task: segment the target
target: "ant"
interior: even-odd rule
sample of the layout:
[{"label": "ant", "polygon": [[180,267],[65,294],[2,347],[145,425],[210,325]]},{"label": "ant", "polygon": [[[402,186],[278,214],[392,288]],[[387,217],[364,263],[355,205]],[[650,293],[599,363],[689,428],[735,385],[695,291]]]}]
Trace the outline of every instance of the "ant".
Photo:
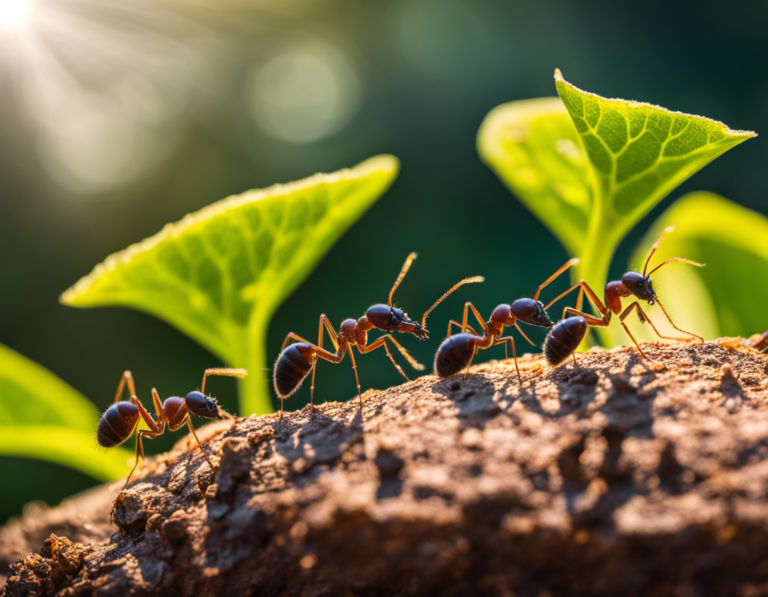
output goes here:
[{"label": "ant", "polygon": [[718,341],[719,344],[730,348],[737,348],[740,346],[747,346],[760,352],[764,352],[768,351],[768,331],[767,331],[760,335],[756,334],[746,339],[741,337],[731,338],[720,338]]},{"label": "ant", "polygon": [[757,339],[751,343],[752,348],[762,352],[768,350],[768,331],[766,331]]},{"label": "ant", "polygon": [[[568,261],[543,283],[538,288],[533,298],[521,298],[514,301],[512,305],[504,304],[497,306],[492,313],[489,321],[485,323],[471,301],[465,304],[461,326],[462,333],[451,335],[452,325],[460,326],[458,322],[451,320],[448,325],[447,337],[440,346],[435,356],[434,371],[441,378],[449,377],[466,368],[465,377],[467,377],[471,363],[478,349],[484,349],[503,343],[506,351],[506,342],[511,343],[519,383],[522,384],[513,336],[502,337],[505,326],[514,326],[531,345],[536,346],[526,335],[520,327],[518,321],[534,326],[543,327],[553,327],[546,310],[555,300],[545,307],[538,299],[540,292],[567,269],[578,264],[580,259],[574,258]],[[467,322],[469,308],[483,328],[483,334],[478,334]]]},{"label": "ant", "polygon": [[[317,346],[291,332],[286,337],[273,372],[274,389],[281,400],[281,419],[284,412],[284,400],[296,392],[307,375],[312,371],[311,395],[310,406],[314,406],[313,400],[316,366],[318,358],[334,363],[341,362],[345,354],[349,353],[355,375],[361,409],[363,404],[354,353],[351,348],[356,347],[362,355],[383,346],[387,355],[397,370],[406,380],[411,381],[394,359],[386,343],[390,340],[415,370],[423,370],[424,366],[419,363],[388,333],[368,345],[367,333],[375,328],[387,332],[411,333],[421,340],[428,340],[428,331],[425,326],[427,317],[436,306],[463,284],[485,281],[483,277],[477,276],[461,280],[440,297],[424,314],[420,323],[410,319],[405,311],[392,306],[392,296],[418,255],[413,251],[408,256],[389,294],[388,304],[376,304],[368,308],[365,315],[356,320],[346,318],[341,324],[338,334],[324,313],[320,318]],[[331,352],[323,349],[323,338],[324,326],[330,336],[336,352]],[[293,339],[298,341],[293,344],[288,343]]]},{"label": "ant", "polygon": [[[210,375],[244,378],[248,372],[243,369],[219,368],[210,368],[205,370],[200,391],[191,391],[184,399],[174,396],[167,398],[162,404],[157,389],[152,388],[152,397],[157,415],[156,422],[143,406],[137,397],[132,373],[126,369],[120,380],[114,402],[104,413],[99,422],[96,435],[99,445],[107,449],[122,445],[136,429],[136,443],[135,463],[122,490],[127,487],[131,477],[138,465],[140,455],[144,459],[143,438],[153,439],[163,434],[167,423],[170,431],[176,431],[186,423],[195,439],[211,469],[213,465],[200,442],[191,422],[190,413],[206,419],[231,418],[229,414],[219,408],[215,399],[204,395],[206,378]],[[121,396],[126,383],[130,394],[129,401],[120,401]],[[149,429],[138,429],[140,418],[144,420]]]},{"label": "ant", "polygon": [[[579,287],[576,308],[566,307],[563,312],[563,320],[552,329],[545,342],[544,352],[550,365],[558,365],[574,352],[586,334],[587,326],[605,327],[609,325],[612,314],[618,315],[621,324],[634,343],[643,358],[647,358],[623,320],[635,309],[641,323],[648,322],[658,337],[668,339],[677,339],[661,335],[641,307],[639,301],[647,301],[651,306],[657,301],[669,323],[677,330],[703,341],[700,336],[678,328],[671,319],[660,301],[654,289],[651,274],[669,262],[681,262],[700,267],[704,265],[685,258],[677,257],[668,258],[646,275],[647,269],[651,258],[663,240],[674,228],[668,227],[652,247],[645,262],[643,273],[628,272],[623,275],[621,281],[612,281],[607,283],[604,294],[605,306],[585,281],[581,281],[555,299],[558,300]],[[584,292],[602,317],[594,316],[581,311],[581,305]],[[638,298],[622,311],[621,298],[632,297]],[[577,316],[565,319],[566,314],[572,314]]]}]

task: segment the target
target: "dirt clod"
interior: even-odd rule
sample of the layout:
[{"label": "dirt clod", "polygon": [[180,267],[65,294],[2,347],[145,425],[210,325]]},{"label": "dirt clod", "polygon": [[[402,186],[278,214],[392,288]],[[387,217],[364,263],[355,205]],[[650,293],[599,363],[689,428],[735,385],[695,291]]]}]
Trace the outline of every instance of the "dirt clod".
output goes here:
[{"label": "dirt clod", "polygon": [[58,510],[37,509],[0,531],[0,561],[10,562],[34,550],[12,567],[2,595],[337,595],[642,595],[763,595],[768,593],[768,389],[768,357],[737,343],[644,344],[649,361],[642,361],[635,348],[590,351],[554,370],[539,357],[521,358],[522,386],[511,361],[477,365],[467,378],[441,380],[431,375],[382,392],[366,391],[362,414],[356,401],[331,403],[293,413],[237,419],[207,436],[206,449],[216,467],[214,474],[191,443],[142,464],[126,491],[118,493],[120,485],[105,489],[114,499],[109,526],[109,507],[93,508],[65,528]]}]

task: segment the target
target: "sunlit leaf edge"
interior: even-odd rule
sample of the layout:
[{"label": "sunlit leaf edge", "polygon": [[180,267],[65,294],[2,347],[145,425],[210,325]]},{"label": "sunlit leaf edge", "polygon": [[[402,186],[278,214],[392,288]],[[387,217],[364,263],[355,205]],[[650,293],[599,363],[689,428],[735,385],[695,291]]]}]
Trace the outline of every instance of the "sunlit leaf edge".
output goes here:
[{"label": "sunlit leaf edge", "polygon": [[[483,120],[478,130],[476,141],[477,150],[482,161],[486,163],[512,193],[519,199],[521,203],[534,213],[573,255],[579,254],[584,240],[568,227],[556,226],[548,211],[534,201],[526,197],[526,189],[506,174],[509,158],[504,150],[501,133],[503,127],[513,121],[523,122],[536,117],[545,117],[549,115],[566,118],[573,135],[573,141],[578,144],[580,151],[584,151],[581,139],[573,124],[569,114],[561,99],[558,96],[509,101],[490,110]],[[586,154],[583,159],[585,171],[589,168]],[[586,237],[586,229],[582,235]]]},{"label": "sunlit leaf edge", "polygon": [[[383,154],[368,159],[350,168],[346,168],[330,173],[318,173],[302,180],[275,184],[267,188],[252,190],[220,200],[195,212],[185,215],[180,221],[165,225],[161,231],[150,237],[110,255],[60,296],[59,300],[63,304],[74,307],[121,306],[142,311],[167,321],[209,349],[225,361],[231,361],[231,343],[216,338],[202,330],[198,330],[182,317],[176,316],[172,312],[159,315],[152,304],[145,304],[143,295],[139,291],[133,296],[112,297],[92,296],[89,290],[103,277],[128,264],[137,255],[149,252],[165,239],[176,236],[216,215],[225,213],[244,205],[274,198],[288,196],[322,184],[330,184],[343,180],[361,179],[372,174],[380,173],[387,174],[389,178],[381,193],[392,183],[399,170],[399,160],[394,156]],[[276,305],[262,305],[260,313],[271,312]],[[292,283],[295,288],[299,280]],[[315,262],[323,256],[319,255]]]},{"label": "sunlit leaf edge", "polygon": [[[618,218],[613,218],[613,208],[611,202],[595,206],[594,220],[602,219],[611,224],[605,232],[613,237],[617,243],[633,225],[656,204],[665,197],[680,184],[727,150],[757,135],[754,131],[732,129],[723,122],[707,117],[668,109],[651,103],[617,98],[607,98],[592,92],[586,91],[565,80],[560,69],[555,69],[554,77],[558,93],[562,96],[561,85],[569,88],[579,95],[593,98],[599,102],[613,102],[634,108],[645,107],[660,111],[671,116],[677,116],[705,122],[719,128],[724,136],[713,143],[709,143],[685,155],[693,154],[702,149],[717,147],[722,148],[722,152],[703,165],[685,168],[669,178],[644,200],[626,214]],[[593,185],[597,198],[600,185],[597,181],[599,177],[598,171],[590,158],[589,162],[593,177]],[[591,232],[597,230],[593,222]]]}]

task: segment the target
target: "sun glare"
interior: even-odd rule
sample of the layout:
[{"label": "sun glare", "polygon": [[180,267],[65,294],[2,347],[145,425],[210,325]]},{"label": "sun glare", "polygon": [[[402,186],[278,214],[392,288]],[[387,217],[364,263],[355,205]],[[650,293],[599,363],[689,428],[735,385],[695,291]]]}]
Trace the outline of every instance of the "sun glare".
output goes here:
[{"label": "sun glare", "polygon": [[26,21],[29,15],[30,9],[29,0],[0,0],[0,27],[10,29],[18,27]]}]

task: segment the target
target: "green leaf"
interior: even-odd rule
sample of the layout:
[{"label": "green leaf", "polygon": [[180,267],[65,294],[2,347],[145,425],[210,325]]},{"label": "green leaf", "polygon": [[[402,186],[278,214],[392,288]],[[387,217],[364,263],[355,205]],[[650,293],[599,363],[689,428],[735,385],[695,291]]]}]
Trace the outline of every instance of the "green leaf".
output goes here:
[{"label": "green leaf", "polygon": [[95,439],[95,433],[100,415],[92,403],[71,387],[45,369],[5,346],[0,345],[0,457],[14,456],[39,459],[58,463],[80,471],[102,481],[117,479],[127,473],[127,461],[131,456],[130,452],[121,448],[114,449],[107,453],[99,449]]},{"label": "green leaf", "polygon": [[5,346],[0,345],[0,427],[27,425],[58,425],[94,434],[100,415],[95,406],[77,391],[47,370]]},{"label": "green leaf", "polygon": [[[674,232],[666,237],[654,256],[649,270],[669,257],[678,255],[707,265],[703,269],[677,263],[668,264],[652,275],[660,299],[679,327],[711,340],[721,335],[746,337],[768,330],[768,319],[765,312],[765,299],[768,291],[768,218],[712,193],[694,192],[683,197],[662,214],[650,229],[633,255],[630,264],[641,271],[649,249],[665,228],[675,226]],[[684,338],[665,323],[664,315],[655,307],[647,313],[663,334],[662,327],[673,335]],[[649,327],[636,324],[630,328],[644,339],[655,339]]]},{"label": "green leaf", "polygon": [[647,103],[605,98],[580,90],[563,79],[560,70],[555,70],[555,78],[557,90],[575,125],[589,158],[594,203],[582,256],[581,277],[598,287],[605,285],[610,260],[616,247],[625,234],[654,206],[676,187],[704,166],[729,149],[754,136],[754,132],[730,130],[726,125],[706,118],[670,111]]},{"label": "green leaf", "polygon": [[[584,279],[600,294],[606,282],[610,261],[621,239],[651,209],[677,186],[708,163],[732,147],[753,136],[752,132],[730,130],[727,126],[709,119],[670,111],[649,104],[604,98],[581,90],[566,82],[558,69],[555,73],[556,86],[562,102],[549,98],[513,102],[497,107],[487,115],[478,133],[478,150],[482,159],[491,167],[512,191],[554,233],[571,255],[581,257],[581,264],[572,270],[573,281]],[[599,330],[608,337],[612,332]]]},{"label": "green leaf", "polygon": [[48,461],[77,470],[100,481],[112,481],[127,475],[129,460],[132,464],[133,453],[121,448],[116,448],[106,451],[98,447],[95,438],[95,428],[89,432],[59,426],[37,425],[27,425],[16,427],[0,427],[0,456],[22,457]]},{"label": "green leaf", "polygon": [[272,412],[267,381],[257,372],[266,366],[265,343],[268,324],[274,311],[311,271],[330,247],[392,183],[400,165],[395,157],[383,155],[369,159],[355,167],[330,174],[318,174],[301,181],[248,192],[218,202],[167,226],[155,236],[109,257],[91,273],[63,294],[60,300],[65,304],[78,307],[118,305],[146,311],[170,323],[210,350],[230,366],[247,368],[252,374],[241,382],[241,414]]},{"label": "green leaf", "polygon": [[478,152],[485,163],[492,168],[513,193],[553,232],[572,255],[579,255],[583,250],[593,202],[588,160],[581,140],[566,109],[559,98],[541,98],[504,104],[493,109],[486,117],[480,127],[477,140]]}]

